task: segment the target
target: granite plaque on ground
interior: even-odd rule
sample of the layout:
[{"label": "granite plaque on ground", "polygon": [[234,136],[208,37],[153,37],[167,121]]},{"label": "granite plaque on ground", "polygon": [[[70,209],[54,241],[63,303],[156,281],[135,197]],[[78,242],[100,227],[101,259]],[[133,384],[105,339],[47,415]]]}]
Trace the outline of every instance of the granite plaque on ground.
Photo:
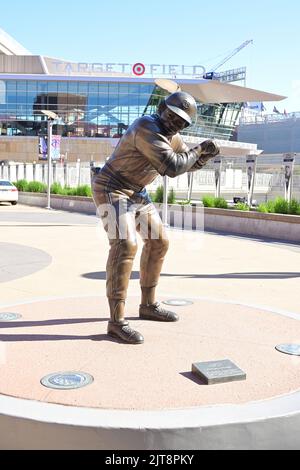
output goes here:
[{"label": "granite plaque on ground", "polygon": [[246,380],[246,373],[239,368],[233,363],[229,360],[223,360],[219,361],[214,361],[210,362],[196,363],[192,365],[192,372],[206,384],[209,385],[229,382]]}]

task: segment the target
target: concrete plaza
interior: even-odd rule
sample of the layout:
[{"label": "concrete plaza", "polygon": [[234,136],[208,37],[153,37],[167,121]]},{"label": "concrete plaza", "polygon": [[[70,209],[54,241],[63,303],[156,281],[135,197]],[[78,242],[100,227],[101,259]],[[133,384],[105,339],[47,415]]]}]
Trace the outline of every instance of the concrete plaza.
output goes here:
[{"label": "concrete plaza", "polygon": [[[15,313],[22,316],[18,321],[0,323],[0,395],[35,402],[106,411],[119,410],[126,412],[163,412],[177,410],[188,410],[225,405],[246,405],[256,402],[266,402],[293,394],[300,389],[300,358],[279,353],[275,349],[276,345],[284,343],[300,343],[300,318],[299,301],[300,279],[300,245],[233,236],[227,234],[169,231],[170,250],[165,263],[159,287],[159,299],[189,299],[194,303],[186,307],[174,307],[182,320],[176,324],[159,324],[138,319],[139,291],[139,252],[136,258],[129,290],[127,313],[132,325],[145,336],[145,345],[133,346],[119,343],[105,336],[109,314],[105,296],[106,263],[108,243],[101,224],[96,217],[66,212],[52,211],[20,205],[15,207],[0,203],[0,313]],[[247,373],[247,381],[211,386],[205,386],[191,375],[192,362],[216,361],[229,358]],[[80,390],[64,391],[48,390],[39,381],[48,374],[63,371],[83,371],[95,377],[93,384]]]}]

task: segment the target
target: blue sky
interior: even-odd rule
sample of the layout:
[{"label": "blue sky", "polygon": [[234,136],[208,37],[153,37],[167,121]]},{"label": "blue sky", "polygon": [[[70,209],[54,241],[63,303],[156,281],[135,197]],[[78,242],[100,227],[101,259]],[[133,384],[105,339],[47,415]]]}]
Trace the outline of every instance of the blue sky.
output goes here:
[{"label": "blue sky", "polygon": [[[300,4],[294,0],[279,1],[259,0],[238,1],[234,0],[215,0],[210,2],[199,0],[152,0],[147,2],[140,0],[115,0],[111,1],[89,0],[82,2],[67,0],[49,0],[45,2],[34,0],[14,0],[13,5],[8,8],[7,0],[0,0],[0,26],[33,53],[71,60],[78,62],[136,62],[166,64],[201,64],[208,68],[220,61],[246,40],[253,39],[255,44],[248,46],[224,65],[223,70],[247,65],[248,73],[247,86],[288,96],[288,99],[275,105],[281,112],[285,108],[287,112],[300,111],[300,50],[299,32]],[[274,104],[266,104],[268,111],[272,111]]]}]

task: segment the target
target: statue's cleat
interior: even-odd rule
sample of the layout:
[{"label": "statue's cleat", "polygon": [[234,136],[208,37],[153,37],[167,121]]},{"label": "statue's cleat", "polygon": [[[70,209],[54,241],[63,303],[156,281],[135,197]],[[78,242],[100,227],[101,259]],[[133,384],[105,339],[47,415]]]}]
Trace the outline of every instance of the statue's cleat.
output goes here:
[{"label": "statue's cleat", "polygon": [[176,313],[166,310],[165,309],[161,307],[159,303],[156,303],[152,305],[140,305],[140,308],[139,313],[140,319],[156,321],[165,322],[175,322],[179,321],[179,317]]},{"label": "statue's cleat", "polygon": [[144,342],[144,337],[138,332],[130,327],[128,322],[123,322],[119,323],[115,322],[109,322],[107,331],[108,335],[114,338],[121,340],[126,343],[131,344],[143,344]]}]

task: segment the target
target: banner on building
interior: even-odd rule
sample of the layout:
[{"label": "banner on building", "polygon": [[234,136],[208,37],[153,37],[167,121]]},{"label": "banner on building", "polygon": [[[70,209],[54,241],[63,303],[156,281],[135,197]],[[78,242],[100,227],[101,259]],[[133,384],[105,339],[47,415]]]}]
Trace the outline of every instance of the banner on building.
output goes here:
[{"label": "banner on building", "polygon": [[257,161],[257,156],[255,155],[249,155],[246,160],[247,174],[247,186],[248,204],[250,208],[252,204],[254,190],[255,182],[256,171]]},{"label": "banner on building", "polygon": [[6,104],[6,83],[2,80],[0,80],[0,104]]},{"label": "banner on building", "polygon": [[289,154],[285,154],[284,157],[283,161],[284,169],[285,192],[285,200],[289,202],[291,201],[292,195],[292,186],[293,174],[295,159],[295,154],[291,153]]},{"label": "banner on building", "polygon": [[[61,157],[60,153],[61,143],[61,136],[55,135],[53,135],[52,138],[51,155],[51,159],[54,161],[59,161]],[[42,160],[47,160],[48,158],[48,141],[47,136],[42,136],[44,137],[39,137],[39,159]]]},{"label": "banner on building", "polygon": [[213,160],[213,161],[215,176],[215,197],[219,198],[221,193],[221,180],[222,162],[222,158],[219,156]]}]

